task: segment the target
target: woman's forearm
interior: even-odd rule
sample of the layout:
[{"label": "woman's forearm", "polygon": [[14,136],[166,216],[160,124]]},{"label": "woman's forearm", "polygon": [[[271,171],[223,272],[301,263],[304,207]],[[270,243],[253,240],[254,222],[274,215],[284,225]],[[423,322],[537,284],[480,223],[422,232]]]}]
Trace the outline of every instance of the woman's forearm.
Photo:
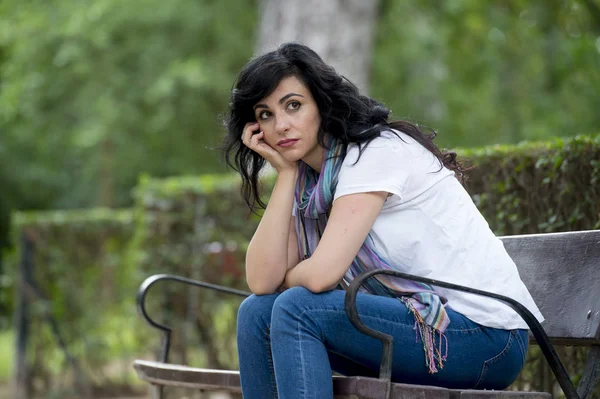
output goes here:
[{"label": "woman's forearm", "polygon": [[283,282],[288,264],[288,245],[290,224],[297,174],[297,169],[279,173],[267,206],[256,231],[249,244],[246,256],[246,278],[250,290],[256,294],[267,294],[275,292]]},{"label": "woman's forearm", "polygon": [[314,293],[318,293],[335,289],[343,277],[339,275],[339,271],[334,268],[320,267],[318,259],[311,258],[301,261],[297,266],[292,269],[288,270],[284,279],[284,285],[289,288],[299,286],[306,288]]}]

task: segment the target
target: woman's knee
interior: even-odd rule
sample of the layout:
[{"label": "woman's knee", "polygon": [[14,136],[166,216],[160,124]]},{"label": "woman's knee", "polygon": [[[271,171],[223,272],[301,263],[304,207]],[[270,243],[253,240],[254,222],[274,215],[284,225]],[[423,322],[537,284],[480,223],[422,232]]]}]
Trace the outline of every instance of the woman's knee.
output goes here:
[{"label": "woman's knee", "polygon": [[322,301],[323,294],[316,294],[303,287],[297,286],[286,290],[278,296],[273,305],[273,309],[272,313],[273,323],[278,323],[286,319],[295,319],[301,316],[307,309],[319,307],[318,302]]},{"label": "woman's knee", "polygon": [[293,287],[283,292],[275,301],[273,307],[271,323],[271,342],[274,344],[287,342],[286,337],[296,336],[301,329],[305,334],[316,336],[321,336],[323,326],[328,323],[328,318],[332,313],[328,310],[332,310],[339,301],[338,293],[332,291],[321,293],[314,293],[303,287]]},{"label": "woman's knee", "polygon": [[303,303],[316,295],[307,289],[301,286],[297,286],[285,290],[278,296],[274,303],[274,308],[288,308],[291,306],[293,307],[299,303]]},{"label": "woman's knee", "polygon": [[237,318],[237,326],[238,334],[241,332],[258,328],[259,329],[265,329],[270,323],[271,315],[273,307],[277,294],[264,295],[258,296],[253,294],[245,299],[239,307]]}]

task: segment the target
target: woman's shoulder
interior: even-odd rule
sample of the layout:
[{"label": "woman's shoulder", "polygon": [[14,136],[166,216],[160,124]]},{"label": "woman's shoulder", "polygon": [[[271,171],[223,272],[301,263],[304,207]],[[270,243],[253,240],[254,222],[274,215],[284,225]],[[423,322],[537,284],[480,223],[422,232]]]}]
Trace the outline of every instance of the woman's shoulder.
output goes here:
[{"label": "woman's shoulder", "polygon": [[406,133],[392,129],[388,129],[381,132],[380,135],[368,142],[362,143],[350,143],[347,152],[347,162],[356,162],[358,158],[362,158],[365,154],[369,158],[381,159],[385,157],[396,157],[400,155],[404,158],[407,156],[418,156],[427,150],[414,139]]}]

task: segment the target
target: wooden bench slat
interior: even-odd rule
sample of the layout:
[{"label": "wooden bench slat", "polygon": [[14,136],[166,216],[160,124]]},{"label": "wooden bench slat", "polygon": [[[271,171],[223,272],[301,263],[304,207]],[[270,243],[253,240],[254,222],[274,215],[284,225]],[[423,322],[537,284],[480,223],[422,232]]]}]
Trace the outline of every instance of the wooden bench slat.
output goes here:
[{"label": "wooden bench slat", "polygon": [[[206,391],[217,390],[222,390],[234,393],[241,393],[240,378],[239,371],[206,369],[183,366],[151,361],[135,360],[134,367],[141,379],[155,385],[184,387]],[[473,399],[551,399],[551,394],[530,392],[526,393],[499,391],[451,390],[437,387],[394,383],[392,387],[392,397],[407,399],[460,399],[464,398]],[[335,399],[349,399],[353,398],[370,399],[378,399],[384,397],[386,386],[385,382],[374,378],[333,376],[333,384]]]},{"label": "wooden bench slat", "polygon": [[554,344],[583,345],[600,345],[600,230],[589,231],[511,236],[501,237],[506,249],[517,265],[521,277],[546,319],[542,324]]},{"label": "wooden bench slat", "polygon": [[[333,384],[335,399],[345,399],[358,397],[362,399],[379,399],[385,397],[386,387],[386,383],[378,379],[365,377],[349,377],[333,376]],[[413,385],[394,383],[392,387],[392,398],[420,399],[425,397],[429,399],[450,399],[450,390],[443,388],[428,386]]]},{"label": "wooden bench slat", "polygon": [[139,378],[156,385],[174,386],[204,390],[227,390],[228,392],[241,393],[241,389],[239,371],[206,369],[196,368],[151,361],[135,360],[134,366]]},{"label": "wooden bench slat", "polygon": [[455,397],[451,397],[451,399],[498,399],[551,399],[552,397],[551,393],[535,392],[522,392],[500,391],[470,390],[465,391],[460,391],[459,396]]}]

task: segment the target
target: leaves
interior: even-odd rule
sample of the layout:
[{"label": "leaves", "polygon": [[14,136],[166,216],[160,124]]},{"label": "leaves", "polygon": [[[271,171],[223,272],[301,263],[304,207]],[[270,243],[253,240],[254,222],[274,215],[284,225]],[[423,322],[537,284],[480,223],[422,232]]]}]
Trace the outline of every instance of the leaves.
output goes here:
[{"label": "leaves", "polygon": [[518,145],[464,150],[459,150],[460,154],[467,157],[476,165],[475,169],[469,172],[468,190],[493,230],[499,235],[536,233],[593,229],[600,220],[600,191],[596,183],[600,174],[600,169],[597,161],[600,157],[600,136],[579,136],[569,139],[554,139],[543,142],[524,142]]},{"label": "leaves", "polygon": [[[0,129],[4,132],[0,139],[1,164],[20,177],[10,179],[11,192],[19,192],[14,205],[20,209],[126,205],[131,203],[129,192],[142,172],[158,176],[223,170],[216,148],[223,132],[218,115],[226,109],[231,85],[237,71],[252,54],[256,10],[255,2],[174,0],[169,2],[150,0],[125,3],[113,0],[99,0],[81,3],[64,0],[42,3],[3,2],[3,12],[12,17],[0,22],[0,31],[8,33],[0,39],[0,77],[2,84],[0,91]],[[222,28],[226,19],[235,30]],[[33,184],[38,188],[39,194],[30,189]],[[240,13],[229,13],[232,8]]]},{"label": "leaves", "polygon": [[523,140],[537,140],[555,136],[572,136],[583,133],[595,133],[600,122],[600,114],[596,111],[600,106],[600,59],[597,47],[598,27],[588,10],[578,1],[560,1],[532,0],[490,4],[476,0],[439,2],[427,1],[387,1],[382,11],[373,61],[372,94],[391,107],[396,118],[406,118],[421,122],[438,130],[441,145],[445,147],[487,145],[493,143],[516,143]]}]

